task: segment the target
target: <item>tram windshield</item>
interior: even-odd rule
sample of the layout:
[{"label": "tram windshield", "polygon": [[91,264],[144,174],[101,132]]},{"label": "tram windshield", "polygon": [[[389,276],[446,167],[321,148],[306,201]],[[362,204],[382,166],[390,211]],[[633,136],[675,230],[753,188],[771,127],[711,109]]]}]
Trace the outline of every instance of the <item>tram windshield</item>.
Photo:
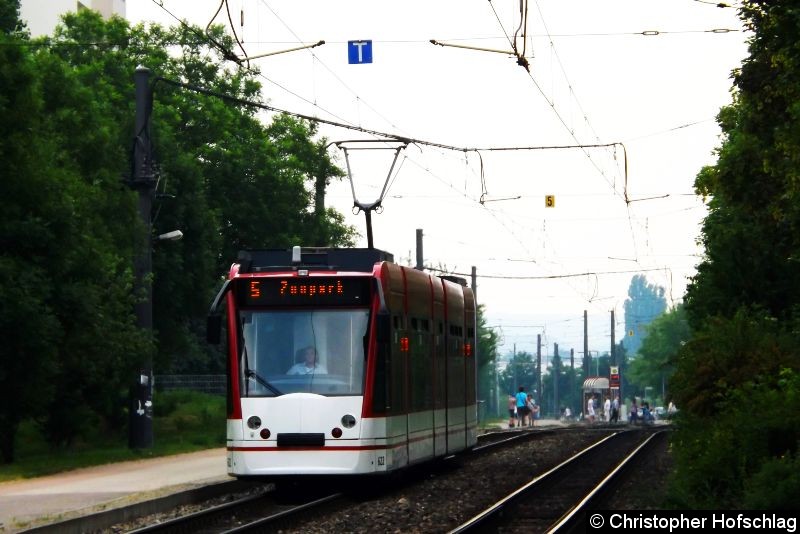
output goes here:
[{"label": "tram windshield", "polygon": [[329,396],[362,395],[364,379],[364,338],[367,332],[369,313],[367,309],[325,310],[310,310],[273,311],[249,310],[240,312],[241,337],[240,370],[240,390],[243,397],[277,396],[289,393],[306,392]]}]

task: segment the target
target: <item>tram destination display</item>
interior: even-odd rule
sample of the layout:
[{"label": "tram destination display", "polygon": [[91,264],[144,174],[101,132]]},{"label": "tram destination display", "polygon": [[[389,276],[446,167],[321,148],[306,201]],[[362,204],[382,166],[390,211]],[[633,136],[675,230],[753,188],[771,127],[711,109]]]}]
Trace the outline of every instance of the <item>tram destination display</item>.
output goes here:
[{"label": "tram destination display", "polygon": [[369,304],[370,288],[370,279],[363,277],[329,277],[293,277],[253,278],[239,279],[238,284],[239,301],[246,306],[318,306],[322,305],[335,306],[365,306]]}]

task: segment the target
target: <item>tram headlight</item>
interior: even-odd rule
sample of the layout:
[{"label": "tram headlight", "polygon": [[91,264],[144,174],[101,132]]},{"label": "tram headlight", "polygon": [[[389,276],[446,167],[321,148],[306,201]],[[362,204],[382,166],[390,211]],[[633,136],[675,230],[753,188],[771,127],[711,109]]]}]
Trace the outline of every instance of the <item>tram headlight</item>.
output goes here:
[{"label": "tram headlight", "polygon": [[260,418],[257,416],[252,416],[247,419],[247,426],[251,429],[255,430],[259,428],[260,428],[262,423]]},{"label": "tram headlight", "polygon": [[350,428],[354,427],[356,423],[356,420],[354,416],[349,414],[345,414],[341,419],[341,422],[344,427],[349,429]]}]

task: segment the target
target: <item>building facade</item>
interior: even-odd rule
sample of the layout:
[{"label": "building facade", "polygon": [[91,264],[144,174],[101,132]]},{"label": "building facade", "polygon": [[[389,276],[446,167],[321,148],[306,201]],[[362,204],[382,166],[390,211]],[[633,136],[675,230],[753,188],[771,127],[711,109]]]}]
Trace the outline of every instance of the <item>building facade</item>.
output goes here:
[{"label": "building facade", "polygon": [[97,11],[105,18],[110,18],[113,14],[124,18],[126,14],[126,0],[20,0],[20,17],[30,32],[31,37],[39,37],[45,35],[51,35],[56,26],[61,20],[62,15],[84,9],[92,9]]}]

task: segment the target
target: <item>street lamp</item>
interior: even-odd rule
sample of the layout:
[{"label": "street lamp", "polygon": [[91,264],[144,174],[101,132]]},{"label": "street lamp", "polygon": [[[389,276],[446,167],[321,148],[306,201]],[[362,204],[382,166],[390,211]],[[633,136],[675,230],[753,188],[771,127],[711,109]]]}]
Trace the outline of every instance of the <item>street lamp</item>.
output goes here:
[{"label": "street lamp", "polygon": [[183,236],[182,231],[178,230],[174,230],[157,236],[157,240],[162,241],[175,241],[180,240]]}]

